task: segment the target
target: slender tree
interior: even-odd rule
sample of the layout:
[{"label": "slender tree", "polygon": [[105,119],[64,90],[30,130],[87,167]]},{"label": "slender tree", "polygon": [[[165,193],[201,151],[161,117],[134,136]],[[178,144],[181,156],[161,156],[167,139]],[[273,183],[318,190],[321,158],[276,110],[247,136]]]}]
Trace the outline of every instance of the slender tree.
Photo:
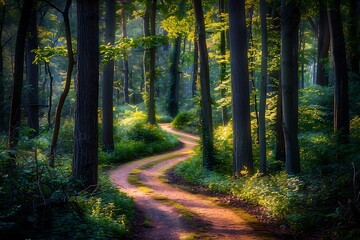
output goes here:
[{"label": "slender tree", "polygon": [[196,22],[196,32],[198,39],[198,43],[200,62],[200,82],[201,104],[201,115],[202,135],[201,135],[203,155],[203,165],[206,169],[210,169],[210,170],[214,168],[214,160],[213,137],[213,133],[212,112],[211,107],[210,84],[209,65],[207,47],[206,42],[206,38],[204,18],[202,5],[200,0],[192,0],[192,3],[194,10]]},{"label": "slender tree", "polygon": [[[103,151],[114,151],[113,122],[113,93],[114,71],[114,60],[110,60],[105,64],[104,69],[103,79],[102,98],[102,135]],[[105,44],[113,45],[115,41],[115,27],[116,23],[115,12],[115,0],[105,0],[105,9],[106,13],[105,18],[105,26],[106,24],[105,33]]]},{"label": "slender tree", "polygon": [[[128,56],[125,56],[123,60],[123,64],[124,80],[124,103],[130,103],[129,92],[129,84],[130,86],[129,79],[129,69]],[[127,30],[126,11],[126,0],[123,0],[122,3],[121,15],[122,23],[122,37],[124,40],[127,36]]]},{"label": "slender tree", "polygon": [[195,98],[197,90],[198,69],[199,55],[198,43],[198,39],[195,33],[194,40],[193,58],[193,64],[192,81],[192,98]]},{"label": "slender tree", "polygon": [[[220,64],[220,68],[219,81],[221,85],[225,80],[226,72],[226,63],[224,60],[226,53],[226,31],[223,29],[220,34],[220,53],[222,57],[222,60]],[[224,22],[225,21],[224,17],[225,9],[225,0],[219,0],[219,8],[220,22]],[[223,126],[227,125],[228,121],[229,121],[228,116],[228,111],[227,106],[222,106],[221,110],[222,116],[222,120]],[[221,98],[225,98],[225,89],[221,89],[220,92]]]},{"label": "slender tree", "polygon": [[5,131],[6,129],[6,122],[5,115],[6,117],[5,108],[5,92],[4,73],[4,61],[3,54],[4,46],[2,43],[2,39],[5,19],[6,13],[6,6],[5,3],[2,7],[1,17],[0,28],[0,131]]},{"label": "slender tree", "polygon": [[[183,38],[181,34],[179,34],[175,40],[173,49],[171,62],[170,69],[170,89],[168,99],[168,103],[167,110],[168,114],[172,117],[174,117],[178,114],[179,108],[179,99],[180,77],[180,73],[179,66],[180,62],[181,44],[182,38]],[[179,3],[179,9],[177,14],[180,18],[184,13],[185,7],[185,1],[183,0]]]},{"label": "slender tree", "polygon": [[[149,75],[149,79],[148,110],[148,122],[153,125],[156,123],[155,112],[155,76],[156,78],[155,71],[156,51],[156,47],[151,45],[150,50]],[[150,34],[151,36],[155,36],[156,32],[155,33],[156,27],[156,10],[157,0],[151,0],[151,6],[150,27]]]},{"label": "slender tree", "polygon": [[260,172],[266,174],[266,135],[265,120],[266,101],[267,87],[267,68],[268,54],[267,23],[266,17],[267,11],[267,5],[266,0],[260,0],[260,9],[261,29],[262,41],[261,70],[261,77],[260,96],[260,100],[259,123],[259,133],[260,155]]},{"label": "slender tree", "polygon": [[318,54],[317,63],[316,84],[323,86],[327,85],[328,83],[328,75],[326,71],[326,62],[329,54],[330,40],[329,23],[327,15],[326,4],[323,0],[319,0],[319,18],[318,37]]},{"label": "slender tree", "polygon": [[248,170],[250,173],[253,172],[252,145],[250,125],[250,111],[249,80],[248,59],[247,54],[248,48],[246,22],[245,11],[245,2],[243,1],[239,2],[235,0],[229,0],[229,29],[231,73],[232,93],[233,129],[233,172],[236,177],[240,176],[242,170]]},{"label": "slender tree", "polygon": [[347,143],[349,139],[349,110],[348,87],[348,77],[345,44],[341,15],[340,10],[340,0],[331,0],[329,5],[329,9],[328,13],[332,48],[335,74],[334,99],[334,131],[338,138],[339,142],[343,143]]},{"label": "slender tree", "polygon": [[82,181],[82,187],[90,190],[93,186],[97,184],[98,176],[98,103],[99,77],[99,0],[94,0],[90,1],[86,0],[77,0],[77,47],[78,51],[77,62],[76,99],[74,138],[74,147],[72,169],[72,176],[76,179]]},{"label": "slender tree", "polygon": [[285,146],[286,172],[289,174],[296,174],[300,172],[300,160],[298,140],[298,60],[298,27],[300,19],[299,9],[296,0],[282,0],[281,3],[281,69],[282,91],[283,115],[283,126],[285,141]]},{"label": "slender tree", "polygon": [[[64,89],[61,95],[56,109],[54,130],[51,144],[50,148],[50,152],[49,165],[53,167],[54,163],[55,153],[57,145],[59,134],[61,122],[61,115],[62,111],[65,101],[70,89],[73,69],[75,63],[72,44],[71,30],[70,28],[69,11],[71,4],[72,0],[67,0],[65,6],[64,11],[60,10],[59,8],[54,5],[51,5],[60,12],[63,16],[64,21],[65,35],[67,50],[68,63]],[[49,104],[48,121],[50,126],[51,119],[51,115],[50,117],[51,111],[52,99],[53,77],[51,73],[49,64],[47,62],[46,64],[50,78],[50,89]]]},{"label": "slender tree", "polygon": [[29,87],[27,94],[28,100],[27,102],[28,106],[28,126],[34,130],[33,136],[37,136],[39,133],[39,110],[38,87],[39,75],[38,64],[33,63],[35,59],[35,54],[33,50],[38,48],[38,42],[37,19],[37,14],[35,9],[33,9],[31,16],[28,23],[28,32],[26,44],[26,76]]},{"label": "slender tree", "polygon": [[20,124],[21,114],[21,100],[23,84],[24,60],[24,52],[26,37],[28,23],[34,6],[35,0],[28,0],[24,2],[22,8],[17,32],[15,52],[14,73],[14,79],[12,92],[11,99],[10,118],[9,123],[8,146],[9,149],[13,149],[17,145],[18,141],[18,128]]}]

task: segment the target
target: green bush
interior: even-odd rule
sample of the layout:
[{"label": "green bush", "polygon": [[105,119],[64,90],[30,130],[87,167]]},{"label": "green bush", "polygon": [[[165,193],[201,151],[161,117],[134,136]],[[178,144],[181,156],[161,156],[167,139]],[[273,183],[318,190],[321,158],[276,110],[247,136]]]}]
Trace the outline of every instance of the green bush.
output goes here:
[{"label": "green bush", "polygon": [[189,132],[194,133],[198,132],[197,131],[198,126],[197,123],[198,121],[195,114],[191,112],[180,112],[174,119],[171,123],[171,125],[173,128]]}]

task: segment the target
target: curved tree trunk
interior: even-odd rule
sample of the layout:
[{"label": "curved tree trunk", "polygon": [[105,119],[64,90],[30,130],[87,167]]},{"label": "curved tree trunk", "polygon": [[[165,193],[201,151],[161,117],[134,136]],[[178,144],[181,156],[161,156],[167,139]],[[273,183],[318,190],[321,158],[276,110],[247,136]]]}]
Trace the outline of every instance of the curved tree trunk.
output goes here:
[{"label": "curved tree trunk", "polygon": [[201,102],[201,117],[202,133],[201,137],[202,141],[203,163],[204,168],[211,170],[215,167],[214,160],[213,137],[213,131],[212,114],[211,105],[210,86],[209,63],[208,58],[208,54],[206,42],[206,38],[204,18],[202,6],[201,1],[197,0],[192,0],[192,3],[194,10],[196,22],[196,28],[198,40],[199,53],[200,59],[200,80]]},{"label": "curved tree trunk", "polygon": [[78,50],[76,92],[75,127],[74,128],[74,149],[72,167],[72,175],[74,179],[82,181],[81,187],[90,191],[94,189],[98,179],[98,102],[99,80],[99,0],[94,0],[90,1],[86,0],[77,0],[77,18]]},{"label": "curved tree trunk", "polygon": [[250,122],[250,107],[249,84],[249,80],[248,59],[247,55],[248,47],[246,23],[245,10],[245,2],[243,1],[239,2],[235,0],[229,0],[229,23],[230,45],[231,76],[232,88],[233,123],[233,174],[237,177],[241,176],[241,171],[245,169],[251,173],[253,172],[252,145]]},{"label": "curved tree trunk", "polygon": [[[54,165],[54,161],[56,148],[60,129],[62,109],[64,105],[65,101],[70,89],[72,73],[75,62],[73,53],[71,33],[70,27],[70,23],[68,14],[71,3],[71,0],[67,0],[65,8],[63,12],[62,12],[64,20],[65,34],[66,41],[67,47],[68,67],[66,76],[65,85],[63,92],[60,97],[59,102],[56,109],[55,120],[55,124],[54,129],[53,136],[50,148],[50,152],[49,165],[53,167]],[[51,107],[52,89],[52,83],[53,79],[50,73],[50,68],[48,64],[48,69],[50,77],[50,83],[51,93],[49,102]],[[49,109],[49,120],[50,118],[50,108]]]},{"label": "curved tree trunk", "polygon": [[[102,96],[102,135],[103,151],[114,151],[113,122],[113,93],[114,71],[114,60],[109,60],[104,67],[103,81]],[[115,0],[105,0],[106,7],[105,24],[106,25],[105,32],[105,44],[113,45],[115,41],[115,26],[116,22],[115,13]]]},{"label": "curved tree trunk", "polygon": [[20,124],[21,114],[21,100],[23,84],[24,60],[24,52],[26,37],[28,23],[35,1],[33,0],[24,1],[18,26],[16,41],[15,53],[14,74],[14,80],[12,92],[11,103],[9,124],[8,143],[8,149],[14,149],[18,142],[18,128]]}]

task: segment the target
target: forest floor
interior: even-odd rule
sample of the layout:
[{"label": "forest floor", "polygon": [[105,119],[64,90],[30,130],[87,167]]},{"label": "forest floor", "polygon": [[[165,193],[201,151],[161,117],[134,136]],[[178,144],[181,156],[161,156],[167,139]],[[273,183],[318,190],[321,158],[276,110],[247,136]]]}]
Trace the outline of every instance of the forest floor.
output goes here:
[{"label": "forest floor", "polygon": [[216,196],[208,196],[192,191],[186,191],[186,187],[182,187],[176,184],[170,184],[169,179],[174,182],[174,179],[168,171],[178,163],[187,159],[193,154],[193,148],[198,145],[199,140],[197,136],[171,129],[170,124],[161,124],[161,127],[167,131],[177,135],[181,144],[174,151],[134,161],[117,167],[109,172],[110,177],[120,190],[133,198],[136,204],[139,215],[137,226],[131,239],[158,239],[156,240],[188,239],[276,239],[275,235],[270,233],[257,219],[243,210],[223,204],[223,201]]}]

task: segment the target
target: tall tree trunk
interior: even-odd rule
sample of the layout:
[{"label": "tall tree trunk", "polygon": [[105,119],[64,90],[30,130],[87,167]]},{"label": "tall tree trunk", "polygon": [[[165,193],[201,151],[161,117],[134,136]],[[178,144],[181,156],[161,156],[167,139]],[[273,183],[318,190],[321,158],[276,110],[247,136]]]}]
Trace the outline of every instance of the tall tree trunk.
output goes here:
[{"label": "tall tree trunk", "polygon": [[[151,125],[155,125],[156,121],[155,112],[155,70],[156,52],[156,48],[155,46],[151,46],[150,51],[150,58],[149,69],[150,73],[149,78],[149,86],[148,113],[148,121]],[[156,8],[157,0],[152,0],[151,2],[151,6],[150,27],[150,34],[155,37],[156,17]]]},{"label": "tall tree trunk", "polygon": [[265,125],[266,121],[265,118],[266,104],[267,86],[267,63],[268,59],[267,30],[267,22],[266,18],[267,10],[267,5],[266,0],[260,0],[260,11],[261,29],[262,45],[261,68],[260,101],[259,122],[259,133],[260,155],[260,172],[266,175],[266,165],[267,161],[266,158],[266,130]]},{"label": "tall tree trunk", "polygon": [[30,87],[27,97],[28,97],[28,126],[34,130],[33,136],[37,136],[39,133],[39,108],[38,89],[39,73],[38,64],[33,63],[35,59],[35,53],[31,51],[38,48],[38,42],[37,19],[37,14],[34,9],[28,23],[28,33],[26,45],[26,75],[27,81]]},{"label": "tall tree trunk", "polygon": [[358,26],[359,6],[359,0],[350,0],[350,14],[349,39],[349,68],[353,75],[354,73],[358,80],[359,78],[360,71],[359,66],[360,57],[359,48],[359,31]]},{"label": "tall tree trunk", "polygon": [[46,71],[49,75],[50,80],[49,85],[49,91],[48,108],[48,113],[47,117],[48,123],[48,130],[50,130],[51,126],[51,118],[52,106],[53,88],[53,77],[50,68],[50,64],[46,62],[45,63],[45,69],[47,69]]},{"label": "tall tree trunk", "polygon": [[233,124],[233,172],[236,177],[241,176],[241,171],[245,169],[251,173],[253,172],[252,145],[250,123],[250,110],[249,81],[248,58],[247,54],[248,46],[245,11],[245,2],[243,1],[239,2],[235,0],[229,0],[229,17],[230,51],[231,73],[232,90]]},{"label": "tall tree trunk", "polygon": [[175,117],[178,113],[179,109],[179,89],[180,81],[179,66],[180,58],[181,44],[182,36],[180,35],[175,39],[173,51],[172,56],[172,62],[170,68],[170,89],[168,98],[168,102],[167,111],[168,113],[171,117]]},{"label": "tall tree trunk", "polygon": [[328,15],[329,19],[330,32],[331,36],[331,44],[332,48],[334,65],[335,75],[334,98],[334,131],[338,138],[339,142],[344,143],[348,143],[349,137],[349,108],[348,85],[348,77],[346,55],[344,35],[343,31],[342,20],[340,10],[340,0],[333,0],[329,7]]},{"label": "tall tree trunk", "polygon": [[209,63],[208,58],[208,54],[206,42],[206,36],[204,18],[202,5],[200,0],[192,0],[192,4],[194,9],[196,24],[196,29],[198,40],[199,53],[200,61],[200,80],[201,102],[201,115],[202,135],[201,135],[203,155],[203,164],[204,168],[211,170],[215,167],[214,164],[213,134],[212,112],[211,107],[210,84]]},{"label": "tall tree trunk", "polygon": [[[113,93],[114,71],[114,60],[109,60],[104,67],[103,81],[102,96],[102,111],[103,115],[102,120],[102,135],[103,151],[114,151],[113,121]],[[105,23],[106,26],[105,31],[105,44],[113,45],[115,41],[115,27],[116,23],[115,12],[115,0],[106,0],[105,3],[106,8]]]},{"label": "tall tree trunk", "polygon": [[99,80],[99,0],[94,0],[90,1],[86,0],[77,0],[77,26],[78,54],[77,67],[76,96],[75,122],[74,133],[74,148],[72,168],[72,176],[76,179],[82,181],[81,187],[91,191],[97,183],[98,179],[98,102]]},{"label": "tall tree trunk", "polygon": [[[272,90],[277,92],[276,114],[275,133],[275,159],[280,161],[285,162],[285,143],[283,131],[282,105],[281,77],[280,68],[280,62],[276,67],[272,69],[269,75],[269,78],[271,85],[269,85],[269,89],[271,87],[274,89]],[[269,45],[273,47],[275,53],[280,55],[281,51],[279,42],[281,37],[281,27],[280,21],[281,17],[279,9],[280,2],[276,1],[273,1],[272,12],[272,28],[273,34],[279,37],[275,41],[271,41]]]},{"label": "tall tree trunk", "polygon": [[[125,56],[126,57],[123,60],[124,83],[124,102],[125,104],[129,104],[130,103],[129,94],[129,71],[128,56]],[[126,4],[126,0],[123,0],[122,3],[121,17],[122,19],[122,37],[124,40],[127,36],[127,29],[126,12],[125,8]]]},{"label": "tall tree trunk", "polygon": [[[60,129],[61,121],[61,115],[62,111],[65,101],[70,89],[73,69],[75,63],[73,51],[71,33],[69,17],[69,9],[71,4],[71,0],[67,0],[64,10],[62,13],[64,22],[65,34],[67,49],[68,64],[66,77],[64,90],[61,95],[56,109],[55,118],[55,124],[54,129],[53,136],[50,148],[50,152],[49,165],[53,167],[54,165],[54,161],[55,155],[58,139]],[[52,91],[53,77],[52,77],[49,64],[48,65],[48,70],[50,78],[50,91],[49,106],[51,106],[52,98]],[[49,126],[50,124],[50,115],[51,107],[49,107],[49,111],[48,115],[49,119]]]},{"label": "tall tree trunk", "polygon": [[1,132],[6,130],[6,122],[5,115],[6,117],[5,108],[5,92],[4,73],[4,67],[3,62],[4,64],[3,53],[4,47],[2,44],[2,36],[4,25],[6,11],[6,7],[5,4],[2,8],[1,22],[0,25],[0,130]]},{"label": "tall tree trunk", "polygon": [[[220,34],[220,53],[222,57],[222,61],[220,64],[220,68],[219,81],[221,85],[225,80],[226,74],[226,64],[225,60],[226,50],[226,31],[222,30]],[[225,0],[219,0],[219,8],[220,22],[224,22],[225,20],[223,15],[221,15],[225,13]],[[229,121],[228,117],[228,113],[227,106],[222,106],[221,110],[222,114],[222,120],[223,126],[227,125],[228,121]],[[225,98],[226,93],[225,89],[221,88],[220,93],[221,98]]]},{"label": "tall tree trunk", "polygon": [[[179,108],[179,92],[181,76],[180,75],[180,63],[181,47],[182,35],[180,35],[175,39],[174,46],[171,58],[170,75],[170,89],[168,97],[168,103],[167,110],[168,114],[172,117],[174,117],[178,114]],[[185,1],[183,0],[179,3],[177,15],[180,17],[184,16],[185,8]],[[186,44],[184,40],[184,46],[183,53],[185,53],[185,50]],[[182,61],[181,64],[182,66],[184,61]]]},{"label": "tall tree trunk", "polygon": [[[150,61],[150,50],[146,48],[145,48],[144,52],[143,61],[143,78],[144,85],[143,92],[148,92],[148,86],[150,66],[149,67]],[[146,37],[150,36],[150,22],[151,10],[151,6],[152,0],[146,0],[146,4],[145,11],[143,19],[144,20],[143,29],[144,36],[146,39]]]},{"label": "tall tree trunk", "polygon": [[330,38],[329,25],[326,8],[326,4],[323,0],[319,0],[319,16],[318,39],[318,52],[316,82],[317,85],[326,86],[328,83],[328,74],[326,71],[326,63],[328,59],[330,43]]},{"label": "tall tree trunk", "polygon": [[194,43],[193,58],[193,65],[192,82],[192,98],[195,98],[197,90],[198,67],[199,57],[198,40],[198,39],[195,33],[194,39]]},{"label": "tall tree trunk", "polygon": [[283,126],[285,141],[285,146],[286,172],[289,174],[296,174],[300,172],[300,160],[298,140],[298,60],[298,26],[300,19],[299,10],[295,0],[281,0],[281,36],[282,40],[281,45],[281,69],[283,113]]},{"label": "tall tree trunk", "polygon": [[26,38],[28,22],[35,2],[34,0],[28,0],[24,1],[22,9],[18,26],[16,41],[15,53],[14,74],[14,80],[12,92],[9,124],[8,143],[8,149],[14,149],[18,142],[18,128],[20,124],[21,114],[21,100],[23,84],[24,60],[24,50]]}]

